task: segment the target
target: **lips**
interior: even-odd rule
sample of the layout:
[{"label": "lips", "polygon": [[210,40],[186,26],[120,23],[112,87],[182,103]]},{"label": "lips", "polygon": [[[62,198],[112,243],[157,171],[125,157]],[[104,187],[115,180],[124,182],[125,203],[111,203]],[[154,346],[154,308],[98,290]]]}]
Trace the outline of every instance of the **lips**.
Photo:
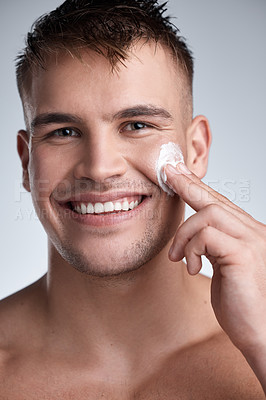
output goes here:
[{"label": "lips", "polygon": [[51,201],[58,213],[59,218],[66,223],[70,222],[75,227],[77,223],[86,226],[97,227],[102,229],[105,227],[116,226],[121,223],[139,218],[145,217],[144,212],[154,195],[150,188],[141,187],[139,190],[132,191],[128,190],[98,191],[74,192],[68,193],[56,190],[51,197]]},{"label": "lips", "polygon": [[151,193],[132,193],[124,191],[122,192],[90,193],[76,194],[61,201],[55,198],[54,199],[61,208],[71,211],[74,215],[82,217],[103,217],[109,215],[128,214],[137,208],[143,202],[151,197]]}]

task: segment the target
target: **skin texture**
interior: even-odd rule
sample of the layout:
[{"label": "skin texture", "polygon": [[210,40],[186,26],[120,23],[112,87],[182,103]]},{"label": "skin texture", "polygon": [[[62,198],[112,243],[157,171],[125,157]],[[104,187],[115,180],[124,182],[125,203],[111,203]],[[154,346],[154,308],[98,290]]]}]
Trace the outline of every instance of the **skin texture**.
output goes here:
[{"label": "skin texture", "polygon": [[[201,189],[200,179],[206,172],[211,135],[207,119],[203,115],[195,118],[183,117],[185,106],[183,96],[182,75],[163,48],[147,44],[133,49],[125,69],[121,66],[119,72],[111,72],[109,63],[103,58],[92,53],[84,53],[84,63],[63,55],[57,61],[49,60],[47,70],[37,73],[24,99],[28,128],[42,113],[62,113],[78,117],[75,122],[55,122],[36,126],[30,132],[20,131],[18,135],[18,151],[22,161],[24,185],[31,193],[37,213],[48,235],[49,273],[32,285],[4,300],[0,307],[0,372],[2,392],[0,399],[110,399],[263,399],[264,395],[259,382],[243,355],[231,342],[216,320],[210,301],[211,280],[201,275],[191,276],[182,260],[182,252],[189,241],[187,230],[176,237],[172,262],[167,256],[176,231],[184,219],[184,200],[193,203],[193,193],[185,196],[185,189],[193,178]],[[122,221],[115,215],[108,219],[82,219],[76,220],[71,213],[65,214],[60,204],[74,195],[94,196],[98,199],[119,194],[121,189],[129,194],[145,194],[146,200]],[[178,143],[182,149],[187,164],[194,174],[189,178],[168,174],[169,183],[179,195],[169,198],[159,187],[156,179],[155,164],[161,145],[170,141]],[[140,107],[161,107],[171,115],[170,119],[148,115],[121,115],[122,110]],[[59,128],[72,128],[71,137],[57,137]],[[198,272],[194,269],[193,251],[189,250],[189,272]],[[131,125],[137,122],[146,124],[137,129]],[[197,211],[201,212],[207,204],[202,204]]]}]

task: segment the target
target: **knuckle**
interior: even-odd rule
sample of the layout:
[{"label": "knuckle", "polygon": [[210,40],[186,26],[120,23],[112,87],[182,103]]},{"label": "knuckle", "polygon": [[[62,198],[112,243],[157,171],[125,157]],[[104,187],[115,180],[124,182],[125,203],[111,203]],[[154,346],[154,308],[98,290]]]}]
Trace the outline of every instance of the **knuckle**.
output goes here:
[{"label": "knuckle", "polygon": [[202,230],[201,229],[200,236],[202,240],[207,240],[210,236],[211,235],[213,230],[211,226],[207,225],[209,226],[205,226]]},{"label": "knuckle", "polygon": [[207,212],[209,216],[213,217],[217,216],[217,214],[221,209],[221,207],[216,203],[211,203],[206,206],[206,212]]}]

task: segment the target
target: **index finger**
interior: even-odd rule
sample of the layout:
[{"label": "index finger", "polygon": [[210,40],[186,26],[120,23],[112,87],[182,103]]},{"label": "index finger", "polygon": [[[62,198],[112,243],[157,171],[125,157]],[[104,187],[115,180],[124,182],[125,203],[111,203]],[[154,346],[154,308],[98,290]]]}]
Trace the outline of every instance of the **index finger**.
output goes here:
[{"label": "index finger", "polygon": [[198,211],[204,207],[211,204],[219,204],[224,206],[227,210],[229,206],[231,212],[238,216],[241,214],[247,216],[248,214],[246,213],[239,207],[233,203],[228,199],[201,181],[197,176],[187,169],[184,163],[178,163],[176,167],[174,167],[171,165],[166,165],[165,170],[166,175],[167,179],[166,184],[168,184],[174,191],[177,194],[189,205],[196,211]]}]

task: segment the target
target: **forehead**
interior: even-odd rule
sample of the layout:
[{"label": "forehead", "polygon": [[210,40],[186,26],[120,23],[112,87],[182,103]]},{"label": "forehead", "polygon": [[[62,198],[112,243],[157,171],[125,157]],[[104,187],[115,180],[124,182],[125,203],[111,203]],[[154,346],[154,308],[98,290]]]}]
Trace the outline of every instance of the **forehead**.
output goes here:
[{"label": "forehead", "polygon": [[46,70],[38,69],[34,74],[24,100],[24,106],[26,114],[26,118],[30,121],[39,113],[55,111],[62,112],[88,113],[88,108],[91,113],[99,114],[103,112],[113,114],[123,108],[130,107],[136,104],[154,104],[166,108],[173,114],[180,108],[180,103],[183,96],[184,77],[170,54],[161,45],[147,44],[138,44],[130,49],[127,60],[123,64],[118,62],[113,70],[107,58],[92,51],[84,51],[80,60],[68,54],[59,54],[55,57],[48,59]]}]

